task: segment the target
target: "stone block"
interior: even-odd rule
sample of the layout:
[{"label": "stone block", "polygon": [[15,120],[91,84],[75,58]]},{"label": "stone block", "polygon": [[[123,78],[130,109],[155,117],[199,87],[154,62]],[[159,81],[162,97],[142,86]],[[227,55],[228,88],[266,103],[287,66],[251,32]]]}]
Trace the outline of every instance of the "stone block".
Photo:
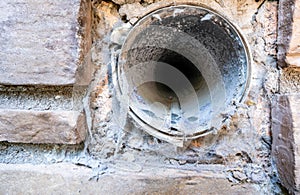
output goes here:
[{"label": "stone block", "polygon": [[248,183],[232,185],[224,176],[222,173],[216,170],[204,171],[191,171],[167,168],[152,168],[148,166],[138,172],[130,171],[125,171],[114,167],[113,173],[99,175],[93,178],[96,173],[93,173],[92,169],[82,166],[77,166],[72,164],[62,163],[61,164],[45,165],[13,164],[0,164],[0,194],[22,194],[25,192],[29,194],[125,194],[214,194],[241,194],[261,194],[258,185]]},{"label": "stone block", "polygon": [[88,83],[92,72],[90,60],[91,35],[91,6],[89,0],[74,0],[70,1],[52,0],[13,0],[9,1],[0,1],[0,84],[11,85],[69,85],[78,84],[82,85]]},{"label": "stone block", "polygon": [[278,17],[278,55],[277,53],[278,59],[278,63],[281,67],[292,66],[296,66],[300,67],[300,43],[299,45],[300,37],[300,30],[299,26],[300,18],[300,0],[279,0]]},{"label": "stone block", "polygon": [[86,134],[86,120],[84,114],[76,111],[37,111],[15,110],[0,109],[0,141],[16,142],[21,143],[41,143],[64,144],[77,144],[85,140]]},{"label": "stone block", "polygon": [[299,93],[294,95],[279,95],[273,103],[272,108],[272,134],[273,138],[272,149],[272,156],[276,164],[279,175],[282,183],[290,192],[294,193],[300,190],[300,120],[299,122],[300,114],[300,97]]}]

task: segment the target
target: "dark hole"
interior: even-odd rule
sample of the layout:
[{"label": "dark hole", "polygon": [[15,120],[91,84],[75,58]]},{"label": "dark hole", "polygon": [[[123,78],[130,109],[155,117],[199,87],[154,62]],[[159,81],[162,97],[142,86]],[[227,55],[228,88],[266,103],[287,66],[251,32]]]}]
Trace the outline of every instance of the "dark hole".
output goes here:
[{"label": "dark hole", "polygon": [[[174,51],[165,49],[164,51],[158,60],[158,62],[162,62],[167,64],[170,65],[175,68],[184,75],[186,79],[190,82],[196,92],[198,90],[204,80],[200,72],[197,68],[192,62],[182,55]],[[171,74],[169,69],[164,66],[160,66],[158,65],[155,69],[155,76],[156,78],[163,77],[168,77],[168,79],[178,88],[176,89],[180,89],[184,90],[185,85],[183,85],[183,82],[174,75]],[[169,87],[160,83],[156,83],[157,90],[165,96],[169,98],[170,99],[177,96],[174,94],[173,90],[169,88]]]}]

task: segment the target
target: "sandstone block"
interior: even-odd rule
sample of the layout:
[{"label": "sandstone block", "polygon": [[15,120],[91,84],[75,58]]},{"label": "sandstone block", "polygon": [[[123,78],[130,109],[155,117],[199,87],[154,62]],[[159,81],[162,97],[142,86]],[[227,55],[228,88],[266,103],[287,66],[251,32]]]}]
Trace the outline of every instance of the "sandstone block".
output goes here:
[{"label": "sandstone block", "polygon": [[76,111],[34,111],[16,110],[12,110],[0,109],[0,141],[16,142],[23,143],[41,143],[64,144],[77,144],[81,142],[85,139],[86,135],[86,123],[84,114]]},{"label": "sandstone block", "polygon": [[285,67],[290,65],[293,66],[300,66],[300,43],[299,45],[300,37],[300,30],[299,26],[300,18],[300,0],[279,0],[278,17],[278,42],[277,40],[278,46],[278,62],[281,67]]},{"label": "sandstone block", "polygon": [[300,120],[299,122],[300,114],[300,95],[282,95],[276,97],[276,101],[273,102],[272,111],[272,134],[273,138],[272,149],[272,155],[277,167],[279,174],[281,180],[283,184],[289,191],[294,193],[298,190],[300,190]]},{"label": "sandstone block", "polygon": [[92,179],[95,174],[91,169],[81,166],[76,166],[71,164],[61,163],[62,164],[44,165],[32,165],[26,164],[24,165],[0,164],[0,194],[23,194],[25,191],[29,194],[125,194],[214,194],[224,194],[225,191],[228,194],[262,194],[259,190],[259,186],[254,184],[240,184],[232,185],[226,178],[222,177],[222,173],[215,170],[205,171],[193,171],[179,170],[167,168],[145,168],[138,172],[125,171],[114,169],[114,173],[101,175],[96,178]]},{"label": "sandstone block", "polygon": [[84,84],[88,83],[92,72],[90,63],[89,54],[91,43],[90,31],[91,29],[91,6],[89,0],[74,0],[70,1],[52,0],[13,0],[9,1],[0,1],[0,84],[11,85],[59,85]]}]

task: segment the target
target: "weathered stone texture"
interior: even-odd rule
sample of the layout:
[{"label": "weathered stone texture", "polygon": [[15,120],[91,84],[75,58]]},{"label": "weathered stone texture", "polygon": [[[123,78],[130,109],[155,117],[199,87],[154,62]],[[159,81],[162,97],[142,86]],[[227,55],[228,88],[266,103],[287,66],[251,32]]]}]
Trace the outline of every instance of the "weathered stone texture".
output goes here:
[{"label": "weathered stone texture", "polygon": [[70,1],[50,0],[34,1],[24,0],[13,0],[9,1],[0,1],[0,84],[15,85],[66,85],[78,83],[82,83],[82,80],[88,80],[91,73],[88,54],[91,44],[90,36],[91,6],[88,0],[76,0]]},{"label": "weathered stone texture", "polygon": [[[146,3],[140,3],[136,1],[132,0],[133,2],[128,4],[124,4],[120,3],[121,5],[119,10],[120,16],[125,17],[130,21],[135,21],[140,18],[148,14],[157,9],[169,6],[186,4],[184,5],[197,5],[202,6],[204,5],[212,8],[216,11],[224,15],[228,18],[233,22],[237,24],[242,28],[245,33],[251,32],[251,21],[252,17],[257,11],[257,10],[261,5],[264,1],[255,2],[257,1],[247,0],[236,1],[230,0],[231,1],[217,0],[212,1],[210,0],[170,0],[156,1],[152,4],[147,5],[151,0],[143,1]],[[117,1],[115,2],[119,2],[123,0]]]},{"label": "weathered stone texture", "polygon": [[86,128],[85,115],[79,112],[75,111],[35,111],[13,110],[6,110],[2,109],[4,110],[0,110],[0,141],[16,142],[27,143],[41,143],[64,144],[77,144],[81,142],[85,139],[86,135]]},{"label": "weathered stone texture", "polygon": [[300,91],[300,67],[286,67],[281,70],[280,79],[280,93],[284,94],[291,93],[299,93]]},{"label": "weathered stone texture", "polygon": [[289,65],[294,66],[300,66],[300,43],[299,45],[300,39],[300,0],[281,0],[279,1],[278,34],[278,63],[282,68]]},{"label": "weathered stone texture", "polygon": [[300,94],[296,95],[285,95],[277,96],[275,101],[273,102],[272,113],[272,134],[273,138],[272,149],[272,154],[276,164],[282,182],[285,187],[291,192],[295,192],[296,190],[300,190],[300,120],[299,122],[300,114]]},{"label": "weathered stone texture", "polygon": [[[105,39],[104,37],[108,35],[110,31],[117,22],[121,19],[118,12],[118,7],[112,2],[108,2],[102,1],[101,3],[93,5],[94,10],[96,10],[95,13],[93,30],[95,30],[93,37],[95,39],[101,40],[105,43]],[[97,49],[101,50],[109,48],[106,46],[108,48],[102,47]],[[92,56],[94,57],[93,60],[96,56]]]},{"label": "weathered stone texture", "polygon": [[225,192],[228,194],[261,194],[259,186],[254,184],[243,184],[231,185],[227,179],[221,176],[223,174],[216,171],[201,171],[201,172],[171,169],[151,168],[148,167],[136,173],[134,170],[123,170],[116,168],[113,174],[98,175],[93,180],[93,173],[91,169],[85,167],[62,163],[63,164],[45,165],[14,165],[0,164],[0,194],[22,194],[26,191],[29,194],[222,194]]}]

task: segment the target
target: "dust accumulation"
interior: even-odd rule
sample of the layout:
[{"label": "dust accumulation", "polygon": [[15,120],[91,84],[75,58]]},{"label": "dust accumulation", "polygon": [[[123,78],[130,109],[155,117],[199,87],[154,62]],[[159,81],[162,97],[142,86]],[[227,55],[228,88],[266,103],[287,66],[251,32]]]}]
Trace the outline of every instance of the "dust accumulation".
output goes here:
[{"label": "dust accumulation", "polygon": [[[247,183],[252,184],[263,193],[273,192],[277,194],[281,192],[277,174],[270,156],[271,148],[271,103],[275,94],[279,92],[279,70],[276,64],[277,1],[252,1],[246,5],[245,1],[210,1],[201,1],[203,5],[214,7],[216,12],[224,16],[236,25],[246,41],[250,59],[247,66],[245,54],[241,52],[231,53],[225,53],[226,59],[220,59],[220,63],[227,63],[227,67],[221,70],[222,74],[225,78],[226,92],[228,96],[226,102],[230,107],[229,111],[222,114],[222,124],[209,134],[193,139],[184,141],[180,148],[170,141],[158,138],[146,130],[130,113],[130,109],[126,103],[127,99],[122,99],[119,89],[118,66],[123,45],[127,37],[138,21],[147,14],[161,8],[173,5],[175,1],[143,0],[120,0],[106,1],[92,0],[93,20],[92,34],[93,38],[92,53],[92,61],[96,70],[92,81],[87,91],[78,91],[79,96],[74,97],[74,92],[71,88],[62,93],[59,88],[49,89],[47,93],[36,95],[31,95],[32,88],[15,92],[0,90],[0,109],[4,105],[10,105],[15,108],[28,109],[59,110],[60,106],[68,110],[72,109],[83,100],[89,123],[89,134],[85,142],[77,146],[20,144],[0,143],[0,163],[17,163],[48,164],[60,162],[68,162],[89,167],[94,170],[96,177],[103,174],[110,174],[117,170],[125,169],[139,172],[145,167],[173,168],[187,170],[206,170],[209,176],[213,175],[217,166],[221,169],[220,174],[236,185]],[[285,69],[281,77],[284,81],[282,87],[283,91],[292,90],[299,91],[299,79],[293,77],[293,72]],[[168,63],[171,58],[177,58],[172,53],[164,51],[156,51],[150,58],[155,58],[158,53],[172,56],[163,60]],[[146,54],[150,55],[148,51],[139,51],[132,56],[147,58]],[[184,4],[197,5],[196,1],[181,1],[175,2],[176,5]],[[198,40],[213,39],[204,33]],[[251,69],[249,73],[249,84],[245,75],[247,68]],[[42,107],[33,103],[35,99],[40,99]],[[218,56],[220,48],[211,48]],[[206,47],[213,47],[215,43],[211,40]],[[154,18],[153,22],[159,22],[160,18]],[[167,95],[167,99],[171,96],[167,89]],[[149,93],[147,88],[144,95]],[[151,41],[151,37],[144,37]],[[155,94],[150,97],[156,99]]]}]

